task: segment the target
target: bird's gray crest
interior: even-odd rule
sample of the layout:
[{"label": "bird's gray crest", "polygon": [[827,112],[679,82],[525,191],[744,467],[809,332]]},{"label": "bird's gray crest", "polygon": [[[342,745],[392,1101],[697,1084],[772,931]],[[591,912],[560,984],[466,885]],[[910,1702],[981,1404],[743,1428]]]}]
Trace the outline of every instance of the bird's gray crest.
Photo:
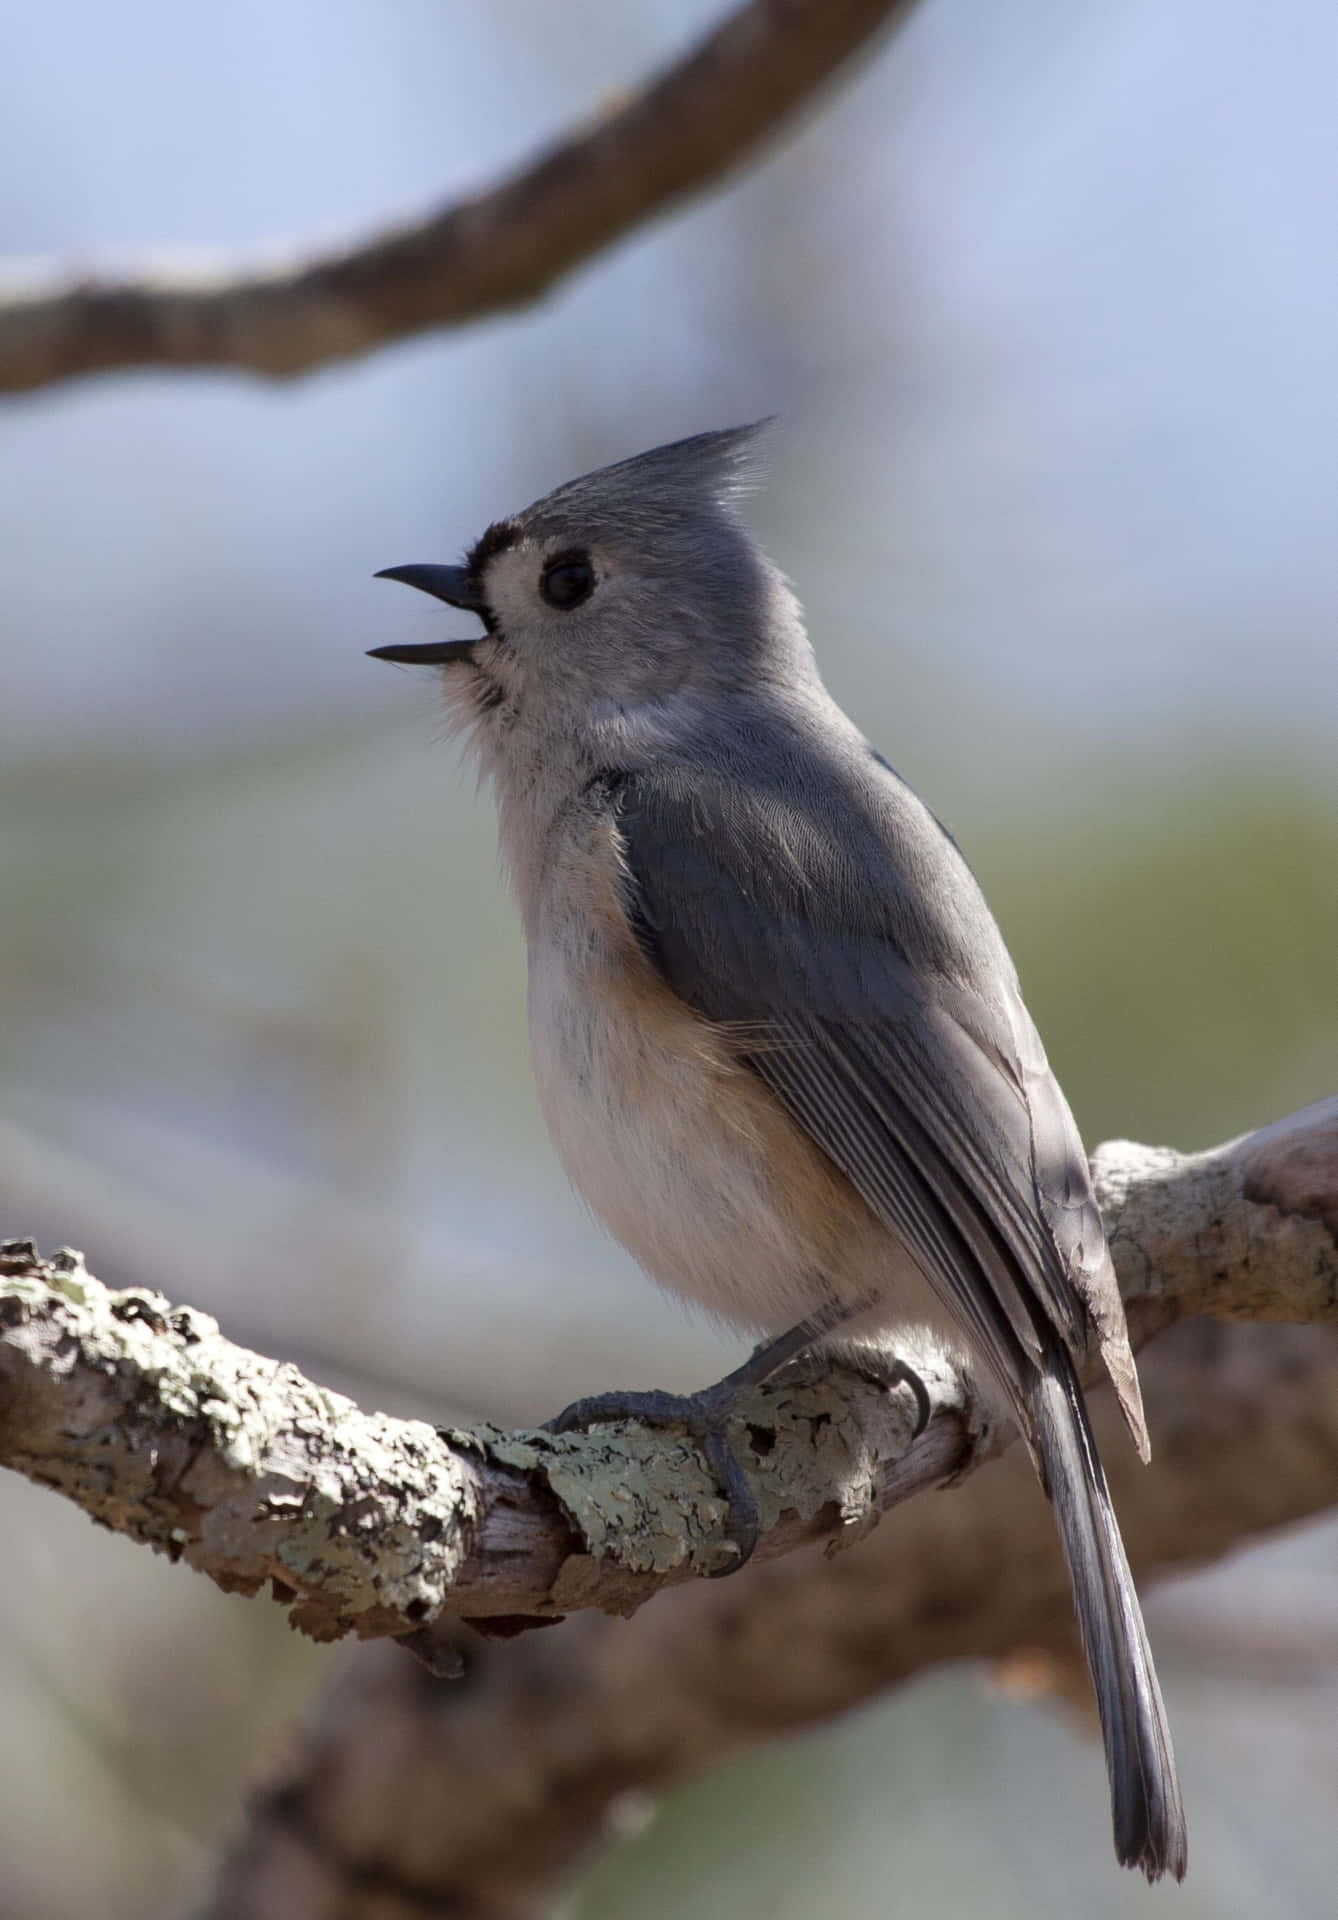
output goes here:
[{"label": "bird's gray crest", "polygon": [[759,475],[758,440],[774,422],[769,418],[744,425],[706,432],[651,449],[567,482],[518,516],[526,530],[543,530],[575,521],[621,520],[630,514],[654,520],[675,518],[715,508],[729,511],[740,498],[755,488]]}]

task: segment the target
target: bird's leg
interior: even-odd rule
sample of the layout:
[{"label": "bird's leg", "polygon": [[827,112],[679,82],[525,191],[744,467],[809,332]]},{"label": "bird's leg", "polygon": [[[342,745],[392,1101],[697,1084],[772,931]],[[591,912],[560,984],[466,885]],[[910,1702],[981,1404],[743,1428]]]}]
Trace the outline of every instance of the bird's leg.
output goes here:
[{"label": "bird's leg", "polygon": [[[747,1361],[714,1384],[692,1395],[677,1395],[659,1389],[608,1392],[575,1401],[546,1424],[546,1430],[561,1433],[630,1420],[658,1428],[680,1428],[699,1443],[727,1499],[729,1514],[727,1534],[737,1556],[730,1564],[713,1571],[712,1577],[737,1571],[753,1555],[761,1522],[756,1498],[734,1452],[727,1427],[741,1397],[769,1380],[788,1362],[863,1309],[861,1304],[831,1303],[775,1339],[756,1348]],[[921,1380],[903,1362],[895,1361],[879,1373],[889,1386],[903,1382],[915,1393],[919,1415],[916,1438],[930,1417],[929,1397]]]}]

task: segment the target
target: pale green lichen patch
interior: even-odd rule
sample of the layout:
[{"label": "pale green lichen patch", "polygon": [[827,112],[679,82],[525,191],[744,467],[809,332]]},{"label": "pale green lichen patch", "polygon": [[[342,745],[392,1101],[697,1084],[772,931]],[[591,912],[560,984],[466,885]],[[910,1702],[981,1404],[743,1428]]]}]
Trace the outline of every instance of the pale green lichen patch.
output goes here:
[{"label": "pale green lichen patch", "polygon": [[[573,1435],[476,1433],[496,1462],[542,1479],[559,1502],[591,1561],[610,1560],[629,1573],[666,1575],[688,1564],[703,1573],[726,1567],[735,1550],[727,1534],[728,1503],[698,1444],[679,1430],[621,1423]],[[834,1506],[842,1523],[856,1529],[867,1525],[878,1509],[876,1469],[858,1406],[859,1385],[831,1381],[753,1395],[742,1402],[730,1425],[736,1456],[754,1490],[764,1533],[789,1513],[807,1522]],[[557,1604],[576,1604],[572,1594],[588,1586],[592,1578],[581,1554],[570,1558],[552,1595]]]},{"label": "pale green lichen patch", "polygon": [[665,1573],[699,1557],[712,1564],[726,1515],[726,1504],[695,1444],[673,1432],[634,1425],[621,1425],[573,1435],[487,1434],[488,1451],[498,1463],[543,1480],[561,1504],[571,1524],[592,1555],[611,1559],[632,1573]]},{"label": "pale green lichen patch", "polygon": [[[830,1378],[819,1385],[806,1385],[756,1398],[774,1437],[760,1461],[754,1483],[757,1488],[764,1527],[775,1525],[787,1511],[808,1522],[835,1501],[843,1525],[861,1526],[877,1513],[876,1463],[869,1448],[868,1427],[861,1413],[867,1398],[879,1391]],[[756,1418],[749,1426],[761,1430],[762,1418]]]}]

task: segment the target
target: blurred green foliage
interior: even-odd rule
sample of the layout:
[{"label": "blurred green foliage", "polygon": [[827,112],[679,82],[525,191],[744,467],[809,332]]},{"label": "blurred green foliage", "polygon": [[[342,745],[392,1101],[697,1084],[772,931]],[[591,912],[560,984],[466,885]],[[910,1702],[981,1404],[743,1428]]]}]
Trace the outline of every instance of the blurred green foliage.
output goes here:
[{"label": "blurred green foliage", "polygon": [[1338,803],[1317,779],[1249,762],[1226,770],[1201,764],[1090,785],[1021,831],[1004,815],[983,838],[976,862],[1016,959],[1030,1006],[1089,1143],[1118,1135],[1190,1149],[1249,1129],[1333,1090],[1338,1080]]}]

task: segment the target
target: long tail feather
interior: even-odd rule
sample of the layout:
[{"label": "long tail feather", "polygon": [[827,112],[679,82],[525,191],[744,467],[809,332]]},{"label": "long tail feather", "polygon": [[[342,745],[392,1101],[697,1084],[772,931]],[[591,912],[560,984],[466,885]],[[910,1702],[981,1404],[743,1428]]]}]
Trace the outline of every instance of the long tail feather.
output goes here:
[{"label": "long tail feather", "polygon": [[1116,1854],[1124,1865],[1141,1868],[1150,1881],[1169,1873],[1182,1880],[1187,1862],[1186,1828],[1169,1729],[1140,1608],[1078,1380],[1067,1353],[1053,1349],[1027,1391],[1034,1432],[1069,1569],[1079,1627],[1097,1699],[1110,1781]]}]

